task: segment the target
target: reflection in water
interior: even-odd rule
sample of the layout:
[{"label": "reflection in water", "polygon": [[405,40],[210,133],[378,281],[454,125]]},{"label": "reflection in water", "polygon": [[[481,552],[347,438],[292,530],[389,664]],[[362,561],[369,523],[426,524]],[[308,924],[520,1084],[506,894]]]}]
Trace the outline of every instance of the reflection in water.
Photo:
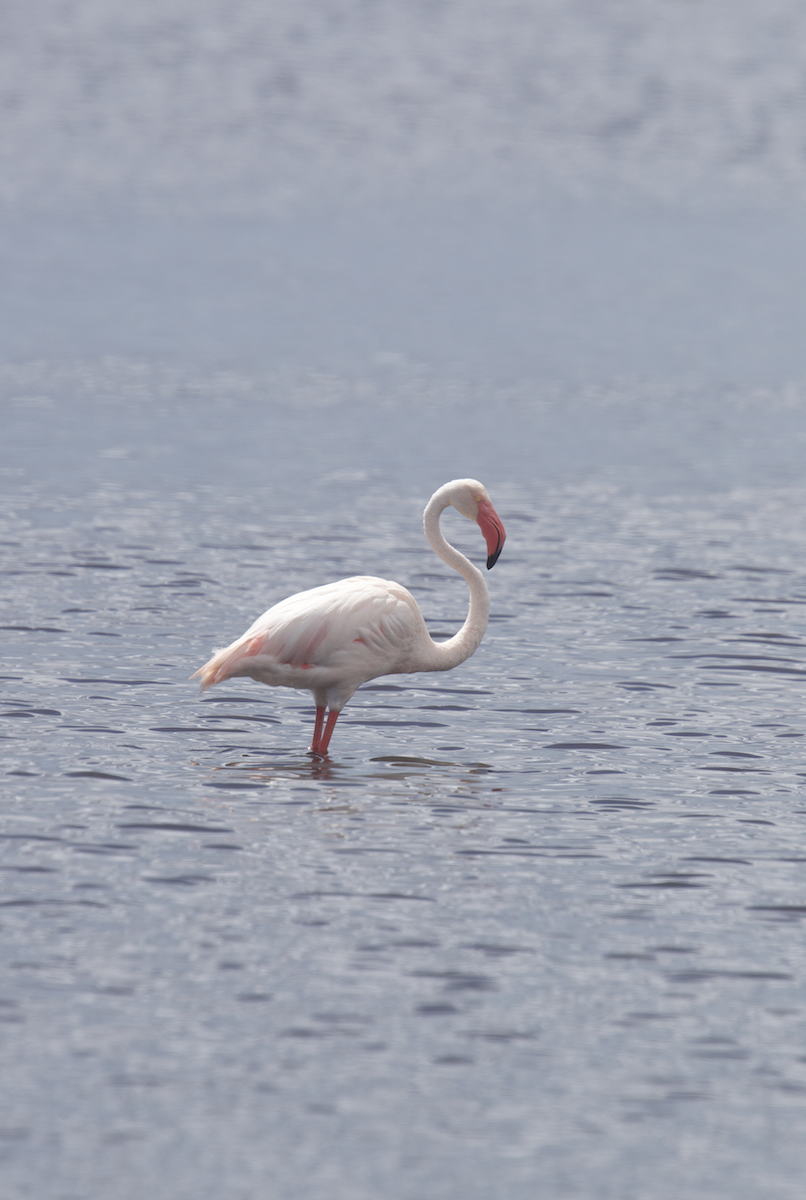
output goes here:
[{"label": "reflection in water", "polygon": [[[384,764],[388,769],[367,770],[353,769],[333,759],[311,755],[296,763],[285,760],[280,762],[252,761],[252,753],[246,753],[242,759],[231,760],[212,768],[211,777],[205,786],[236,790],[248,788],[274,787],[295,781],[335,782],[342,786],[350,786],[363,789],[375,783],[414,783],[421,798],[440,794],[443,788],[462,788],[465,796],[470,797],[479,775],[485,775],[493,769],[486,764],[476,763],[467,765],[412,756],[382,756],[371,758],[369,762]],[[445,768],[438,772],[427,768]]]}]

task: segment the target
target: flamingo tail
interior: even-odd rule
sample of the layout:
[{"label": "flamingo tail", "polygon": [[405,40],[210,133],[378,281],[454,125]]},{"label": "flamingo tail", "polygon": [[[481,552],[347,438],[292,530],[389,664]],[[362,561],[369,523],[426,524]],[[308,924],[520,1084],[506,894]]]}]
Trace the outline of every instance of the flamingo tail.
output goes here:
[{"label": "flamingo tail", "polygon": [[235,674],[235,667],[240,660],[258,654],[264,647],[265,638],[263,634],[244,640],[242,639],[230,646],[218,651],[206,664],[189,678],[201,677],[200,693]]}]

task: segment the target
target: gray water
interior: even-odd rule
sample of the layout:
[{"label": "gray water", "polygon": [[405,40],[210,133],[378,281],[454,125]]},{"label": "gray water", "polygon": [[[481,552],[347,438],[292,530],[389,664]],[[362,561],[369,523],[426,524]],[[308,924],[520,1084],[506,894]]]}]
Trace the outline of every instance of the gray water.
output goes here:
[{"label": "gray water", "polygon": [[[806,1163],[806,791],[806,556],[804,15],[790,0],[679,5],[549,0],[406,5],[233,0],[226,6],[45,0],[4,12],[0,56],[0,868],[0,1192],[17,1200],[567,1200],[800,1200]],[[453,634],[466,615],[467,585],[433,556],[422,535],[421,509],[438,485],[464,475],[484,481],[509,535],[490,582],[491,624],[476,655],[450,674],[382,678],[360,689],[338,721],[328,760],[311,759],[312,698],[235,680],[200,696],[187,677],[276,600],[356,572],[395,578],[413,591],[436,638]],[[477,562],[486,553],[477,529],[449,512],[445,534]]]},{"label": "gray water", "polygon": [[175,219],[125,215],[66,218],[20,216],[0,222],[0,361],[95,360],[106,356],[246,371],[321,370],[351,376],[382,367],[420,366],[470,378],[587,383],[626,378],[778,384],[806,377],[803,299],[806,289],[806,229],[801,211],[693,213],[582,204],[530,208],[522,204],[449,204],[444,201],[341,212],[321,207],[270,221],[232,216]]},{"label": "gray water", "polygon": [[[803,395],[493,394],[494,420],[469,410],[464,391],[419,378],[355,398],[311,380],[274,384],[117,367],[92,374],[17,376],[4,453],[3,721],[5,738],[3,934],[3,1170],[10,1196],[641,1196],[797,1196],[801,1185],[806,1081],[804,1030],[804,660]],[[342,716],[326,763],[306,755],[313,714],[310,697],[237,680],[199,698],[186,676],[277,598],[328,579],[370,569],[411,586],[435,635],[456,630],[466,608],[465,584],[434,559],[422,536],[419,514],[430,487],[463,467],[485,479],[510,535],[491,577],[492,623],[478,654],[450,675],[384,679],[361,689]],[[484,547],[471,525],[444,520],[450,537],[478,559]]]}]

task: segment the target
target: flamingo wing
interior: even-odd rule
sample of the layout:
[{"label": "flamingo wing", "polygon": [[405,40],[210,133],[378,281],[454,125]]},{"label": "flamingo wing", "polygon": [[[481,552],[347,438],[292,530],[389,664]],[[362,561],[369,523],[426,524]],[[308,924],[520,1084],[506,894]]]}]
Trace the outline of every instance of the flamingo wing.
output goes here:
[{"label": "flamingo wing", "polygon": [[367,576],[356,576],[297,594],[268,609],[235,643],[216,654],[199,672],[202,690],[236,675],[247,675],[269,684],[310,688],[314,691],[338,686],[340,707],[363,681],[397,670],[425,626],[418,607],[408,591],[395,582]]}]

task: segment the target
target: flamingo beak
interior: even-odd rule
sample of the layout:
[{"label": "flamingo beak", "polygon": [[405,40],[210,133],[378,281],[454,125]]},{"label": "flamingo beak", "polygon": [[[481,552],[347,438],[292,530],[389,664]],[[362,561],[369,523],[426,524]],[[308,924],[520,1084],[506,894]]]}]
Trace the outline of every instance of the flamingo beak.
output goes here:
[{"label": "flamingo beak", "polygon": [[479,501],[477,521],[485,538],[488,552],[487,569],[491,569],[497,561],[503,548],[506,537],[505,531],[502,521],[489,501]]}]

